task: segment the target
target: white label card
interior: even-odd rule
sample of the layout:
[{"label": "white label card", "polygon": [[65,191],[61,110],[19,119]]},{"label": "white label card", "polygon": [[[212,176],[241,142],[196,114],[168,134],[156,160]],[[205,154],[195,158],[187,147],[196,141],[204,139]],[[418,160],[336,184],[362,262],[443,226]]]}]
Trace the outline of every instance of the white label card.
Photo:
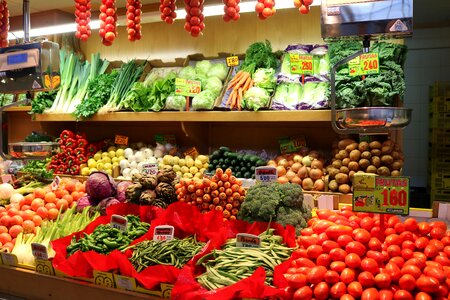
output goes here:
[{"label": "white label card", "polygon": [[112,214],[110,223],[111,227],[118,229],[122,231],[126,231],[127,229],[128,222],[126,218],[122,216],[118,215],[113,215]]},{"label": "white label card", "polygon": [[259,181],[264,183],[268,183],[277,181],[278,177],[277,170],[275,167],[262,166],[264,167],[257,167],[255,170],[255,177],[256,181]]},{"label": "white label card", "polygon": [[236,247],[253,248],[259,248],[261,244],[261,240],[259,236],[254,235],[252,234],[240,233],[236,235]]},{"label": "white label card", "polygon": [[158,164],[156,163],[145,163],[141,166],[143,167],[142,172],[142,174],[149,175],[156,175],[158,172]]},{"label": "white label card", "polygon": [[33,256],[37,259],[44,260],[48,260],[48,255],[47,248],[43,245],[39,243],[32,243],[31,246]]},{"label": "white label card", "polygon": [[156,226],[154,230],[154,235],[153,240],[156,241],[168,241],[173,239],[174,237],[174,227],[170,225],[158,225],[160,226]]}]

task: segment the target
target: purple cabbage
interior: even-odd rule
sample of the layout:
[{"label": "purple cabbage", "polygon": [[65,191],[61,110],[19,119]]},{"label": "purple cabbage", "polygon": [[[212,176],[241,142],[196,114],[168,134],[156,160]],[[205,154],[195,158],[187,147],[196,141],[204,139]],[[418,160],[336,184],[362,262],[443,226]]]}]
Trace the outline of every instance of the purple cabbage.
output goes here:
[{"label": "purple cabbage", "polygon": [[102,215],[106,215],[106,208],[112,205],[120,204],[120,201],[113,197],[108,197],[99,202],[96,208],[100,213]]},{"label": "purple cabbage", "polygon": [[132,185],[132,182],[130,181],[121,181],[117,186],[117,200],[120,202],[125,202],[126,198],[126,189],[127,191],[128,186]]},{"label": "purple cabbage", "polygon": [[88,178],[86,182],[86,191],[90,198],[94,203],[98,203],[104,199],[116,196],[117,191],[116,184],[113,178],[106,173],[99,171],[92,173]]},{"label": "purple cabbage", "polygon": [[81,197],[77,202],[77,206],[76,208],[77,212],[81,213],[85,207],[90,206],[94,205],[93,204],[91,201],[90,197],[86,195],[86,196]]}]

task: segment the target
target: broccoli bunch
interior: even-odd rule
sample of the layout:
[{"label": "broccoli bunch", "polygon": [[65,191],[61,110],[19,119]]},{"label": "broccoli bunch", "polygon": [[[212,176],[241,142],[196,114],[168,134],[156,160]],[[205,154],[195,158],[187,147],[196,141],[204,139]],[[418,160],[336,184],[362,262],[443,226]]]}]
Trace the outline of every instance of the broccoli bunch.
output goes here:
[{"label": "broccoli bunch", "polygon": [[268,222],[273,221],[285,226],[289,224],[295,227],[298,233],[301,229],[307,227],[307,222],[311,217],[311,210],[303,202],[303,193],[300,185],[291,183],[281,184],[276,182],[267,184],[258,184],[251,187],[248,191],[244,202],[243,202],[238,215],[239,219],[251,222],[257,221]]}]

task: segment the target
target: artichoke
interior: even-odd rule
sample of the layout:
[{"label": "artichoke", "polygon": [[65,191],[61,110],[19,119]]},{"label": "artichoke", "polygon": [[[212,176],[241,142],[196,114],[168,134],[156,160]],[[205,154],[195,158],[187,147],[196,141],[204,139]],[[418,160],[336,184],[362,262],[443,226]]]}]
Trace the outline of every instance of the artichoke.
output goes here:
[{"label": "artichoke", "polygon": [[132,176],[132,181],[135,183],[139,182],[140,180],[144,175],[143,175],[140,173],[134,173]]},{"label": "artichoke", "polygon": [[167,203],[169,204],[175,202],[177,199],[175,188],[170,184],[164,182],[160,182],[155,189],[156,195]]},{"label": "artichoke", "polygon": [[139,201],[141,205],[152,205],[157,196],[156,197],[156,193],[152,190],[148,189],[144,191],[143,191],[140,196]]},{"label": "artichoke", "polygon": [[144,189],[149,189],[154,190],[156,187],[158,183],[157,177],[154,175],[142,175],[138,182],[141,184]]},{"label": "artichoke", "polygon": [[139,202],[140,197],[143,190],[142,185],[139,183],[135,183],[127,187],[126,194],[127,203],[128,202],[130,202],[138,204]]},{"label": "artichoke", "polygon": [[162,169],[158,171],[157,175],[157,179],[159,183],[163,182],[164,183],[168,183],[168,184],[172,183],[175,179],[177,177],[176,172],[173,171],[171,167],[163,167]]},{"label": "artichoke", "polygon": [[168,204],[162,199],[158,198],[153,201],[152,205],[158,207],[165,209],[167,208],[169,204]]}]

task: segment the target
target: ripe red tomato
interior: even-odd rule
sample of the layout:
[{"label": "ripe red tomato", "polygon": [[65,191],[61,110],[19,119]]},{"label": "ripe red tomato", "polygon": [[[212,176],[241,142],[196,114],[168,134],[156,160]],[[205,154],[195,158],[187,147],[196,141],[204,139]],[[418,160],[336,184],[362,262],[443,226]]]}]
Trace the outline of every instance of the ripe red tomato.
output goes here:
[{"label": "ripe red tomato", "polygon": [[428,258],[433,258],[438,255],[439,251],[438,251],[437,247],[431,244],[428,244],[425,248],[423,252]]},{"label": "ripe red tomato", "polygon": [[443,251],[444,249],[444,245],[441,241],[436,239],[433,239],[429,241],[429,244],[434,245],[438,250],[439,251]]},{"label": "ripe red tomato", "polygon": [[335,248],[337,249],[332,249],[329,254],[332,261],[344,261],[347,254],[348,253],[344,250],[340,248]]},{"label": "ripe red tomato", "polygon": [[341,296],[340,299],[341,300],[355,300],[355,298],[349,294],[345,294]]},{"label": "ripe red tomato", "polygon": [[447,246],[450,245],[450,237],[446,236],[444,236],[441,240],[441,242],[445,245],[443,246]]},{"label": "ripe red tomato", "polygon": [[436,228],[432,228],[430,232],[430,236],[434,239],[441,239],[445,236],[446,232],[446,230],[445,230],[440,227],[434,227]]},{"label": "ripe red tomato", "polygon": [[416,300],[432,300],[432,297],[428,294],[424,292],[420,292],[416,294],[415,299]]},{"label": "ripe red tomato", "polygon": [[370,272],[366,271],[362,271],[358,276],[358,281],[360,282],[363,287],[370,287],[374,285],[375,280],[374,279],[374,275]]},{"label": "ripe red tomato", "polygon": [[418,223],[416,219],[412,218],[408,218],[404,221],[405,229],[412,232],[414,232],[418,227]]},{"label": "ripe red tomato", "polygon": [[409,292],[405,290],[399,289],[401,290],[396,291],[394,295],[394,300],[412,300],[414,299],[410,292]]},{"label": "ripe red tomato", "polygon": [[426,264],[425,265],[425,260],[424,260],[420,258],[413,257],[413,258],[406,261],[404,265],[414,265],[418,267],[419,269],[423,269],[424,268]]},{"label": "ripe red tomato", "polygon": [[354,270],[350,268],[344,268],[346,269],[342,270],[340,277],[341,281],[347,285],[354,281],[356,278],[356,274]]},{"label": "ripe red tomato", "polygon": [[448,299],[445,297],[448,297],[449,293],[449,289],[447,285],[448,284],[443,284],[439,285],[438,291],[435,293],[439,296],[443,297],[444,299]]},{"label": "ripe red tomato", "polygon": [[379,267],[377,262],[372,258],[365,257],[361,262],[361,268],[363,271],[367,271],[373,274],[374,276],[377,272],[378,274],[378,269]]},{"label": "ripe red tomato", "polygon": [[334,284],[340,281],[340,277],[338,273],[339,272],[337,272],[333,270],[329,270],[325,273],[324,278],[325,282],[329,283],[330,284]]},{"label": "ripe red tomato", "polygon": [[435,228],[440,228],[445,231],[447,231],[447,224],[445,222],[441,221],[434,221],[430,223],[429,224],[432,229]]},{"label": "ripe red tomato", "polygon": [[385,289],[389,288],[391,284],[391,280],[390,276],[386,273],[379,273],[375,277],[374,276],[375,284],[379,289]]},{"label": "ripe red tomato", "polygon": [[414,242],[409,240],[406,240],[402,242],[402,249],[409,249],[413,251],[414,251],[416,247]]},{"label": "ripe red tomato", "polygon": [[348,294],[349,294],[355,298],[357,298],[361,297],[362,293],[362,286],[359,282],[355,281],[354,281],[349,284],[348,284],[347,288]]},{"label": "ripe red tomato", "polygon": [[324,300],[328,299],[329,293],[330,293],[330,289],[327,283],[325,282],[320,282],[320,283],[316,285],[313,292],[316,299],[319,300]]},{"label": "ripe red tomato", "polygon": [[378,238],[374,237],[373,237],[369,240],[368,244],[368,248],[371,250],[377,251],[381,251],[382,249],[382,244]]},{"label": "ripe red tomato", "polygon": [[394,215],[392,216],[390,216],[387,223],[387,226],[393,228],[395,225],[396,224],[401,222],[400,218],[398,216]]},{"label": "ripe red tomato", "polygon": [[400,288],[405,290],[410,291],[414,290],[414,289],[416,285],[416,280],[414,276],[410,274],[405,274],[401,276],[399,280],[399,284]]},{"label": "ripe red tomato", "polygon": [[318,245],[322,245],[325,241],[329,241],[330,240],[326,233],[324,232],[320,234],[319,234],[317,238],[318,238],[317,243]]},{"label": "ripe red tomato", "polygon": [[389,263],[386,264],[385,268],[385,272],[390,275],[392,281],[398,281],[401,276],[401,271],[397,264],[389,262]]},{"label": "ripe red tomato", "polygon": [[324,280],[324,276],[328,269],[322,266],[314,266],[316,267],[311,268],[310,272],[307,275],[307,281],[312,284],[317,284]]},{"label": "ripe red tomato", "polygon": [[399,234],[400,237],[403,242],[406,241],[413,241],[414,239],[414,234],[412,232],[408,231],[405,231]]},{"label": "ripe red tomato", "polygon": [[377,251],[369,250],[368,252],[367,250],[366,256],[367,258],[371,258],[375,260],[378,264],[379,265],[380,265],[385,261],[385,257],[382,253]]},{"label": "ripe red tomato", "polygon": [[361,257],[354,253],[350,253],[346,256],[345,260],[345,264],[349,267],[355,269],[359,268],[361,264]]},{"label": "ripe red tomato", "polygon": [[377,289],[373,288],[368,288],[363,291],[361,298],[361,300],[378,300],[379,298],[379,293]]},{"label": "ripe red tomato", "polygon": [[349,235],[343,235],[337,238],[337,242],[340,246],[341,247],[346,247],[347,244],[353,241],[353,238]]},{"label": "ripe red tomato", "polygon": [[318,241],[318,238],[315,236],[299,236],[298,239],[298,243],[305,248],[307,248],[312,245],[316,245]]},{"label": "ripe red tomato", "polygon": [[335,225],[335,223],[327,220],[318,220],[312,227],[313,231],[318,234],[326,232],[327,229],[331,226]]},{"label": "ripe red tomato", "polygon": [[306,285],[306,276],[303,274],[284,274],[284,276],[288,282],[289,286],[290,286],[296,289],[300,288]]},{"label": "ripe red tomato", "polygon": [[294,293],[293,299],[296,300],[307,300],[312,299],[313,293],[312,289],[308,286],[304,286],[300,288]]},{"label": "ripe red tomato", "polygon": [[400,256],[401,255],[401,251],[402,251],[399,245],[392,245],[388,246],[386,251],[387,251],[390,257]]},{"label": "ripe red tomato", "polygon": [[308,258],[312,259],[316,259],[319,255],[323,253],[323,249],[322,246],[318,245],[312,245],[307,248],[307,252]]},{"label": "ripe red tomato", "polygon": [[449,258],[442,255],[436,255],[438,256],[434,257],[433,261],[437,262],[443,266],[450,266],[450,262]]},{"label": "ripe red tomato", "polygon": [[361,228],[360,228],[353,230],[353,234],[352,236],[354,240],[364,244],[368,243],[371,237],[370,233],[365,229]]},{"label": "ripe red tomato", "polygon": [[338,282],[332,286],[330,290],[330,294],[332,298],[338,299],[345,294],[346,294],[347,290],[347,289],[346,285],[342,282]]},{"label": "ripe red tomato", "polygon": [[420,291],[428,293],[433,293],[438,291],[439,287],[439,282],[436,278],[428,276],[422,276],[418,278],[416,282],[417,287]]},{"label": "ripe red tomato", "polygon": [[406,230],[406,226],[403,223],[399,222],[400,223],[396,223],[394,226],[394,228],[397,234],[399,234],[405,231]]},{"label": "ripe red tomato", "polygon": [[445,272],[441,269],[437,267],[426,266],[423,271],[423,273],[424,275],[433,277],[437,279],[440,283],[444,283],[446,279],[446,277]]},{"label": "ripe red tomato", "polygon": [[390,290],[383,289],[385,290],[380,290],[379,293],[379,300],[391,300],[393,299],[394,293]]},{"label": "ripe red tomato", "polygon": [[318,258],[316,259],[316,263],[318,266],[322,266],[327,267],[329,266],[331,262],[331,258],[330,258],[329,254],[323,253],[324,254],[320,254]]},{"label": "ripe red tomato", "polygon": [[415,245],[417,249],[426,249],[424,248],[428,245],[429,241],[428,238],[424,237],[421,237],[415,240]]},{"label": "ripe red tomato", "polygon": [[388,261],[395,264],[400,268],[402,268],[404,266],[405,260],[400,256],[395,256],[393,257]]},{"label": "ripe red tomato", "polygon": [[327,235],[333,240],[337,240],[339,236],[346,235],[351,235],[353,230],[353,228],[349,226],[341,225],[333,225],[329,227],[328,227],[326,231]]},{"label": "ripe red tomato", "polygon": [[386,246],[395,245],[400,245],[402,242],[400,236],[394,233],[394,234],[387,235],[384,243]]},{"label": "ripe red tomato", "polygon": [[360,223],[360,227],[368,231],[372,229],[374,225],[374,221],[373,218],[369,217],[365,217],[361,219]]},{"label": "ripe red tomato", "polygon": [[431,226],[426,222],[420,222],[416,225],[418,225],[418,231],[422,236],[427,235],[429,234],[431,230]]},{"label": "ripe red tomato", "polygon": [[422,273],[421,269],[415,265],[413,264],[406,264],[402,267],[401,272],[402,276],[403,275],[407,274],[412,275],[415,279],[419,278]]},{"label": "ripe red tomato", "polygon": [[294,261],[295,267],[307,267],[311,268],[317,265],[314,262],[307,258],[300,257]]},{"label": "ripe red tomato", "polygon": [[401,251],[401,255],[402,257],[405,261],[410,259],[413,258],[413,250],[407,248],[402,250]]},{"label": "ripe red tomato", "polygon": [[325,253],[329,253],[332,249],[339,248],[340,248],[340,246],[337,242],[329,240],[325,241],[324,241],[322,245],[322,248]]},{"label": "ripe red tomato", "polygon": [[382,237],[381,230],[379,226],[374,226],[370,231],[372,237],[375,237],[381,239]]},{"label": "ripe red tomato", "polygon": [[344,262],[340,261],[335,261],[330,264],[330,268],[332,271],[336,271],[336,272],[340,273],[346,268],[346,264]]},{"label": "ripe red tomato", "polygon": [[363,256],[366,252],[367,250],[365,246],[360,242],[356,241],[352,241],[346,245],[345,249],[347,253],[354,253],[360,256]]}]

